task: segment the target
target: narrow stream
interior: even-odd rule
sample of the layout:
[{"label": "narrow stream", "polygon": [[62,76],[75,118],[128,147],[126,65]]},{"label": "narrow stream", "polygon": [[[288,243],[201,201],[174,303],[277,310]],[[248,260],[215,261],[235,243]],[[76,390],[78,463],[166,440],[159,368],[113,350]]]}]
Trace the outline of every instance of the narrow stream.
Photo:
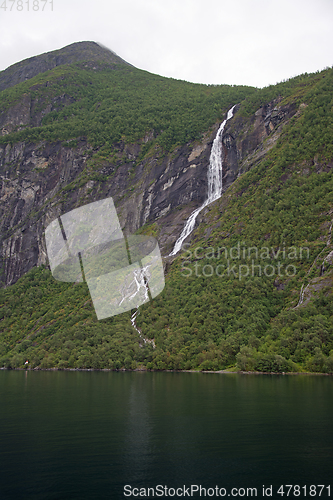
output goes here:
[{"label": "narrow stream", "polygon": [[190,215],[186,223],[180,236],[177,240],[172,251],[169,255],[170,256],[176,255],[180,250],[185,239],[190,235],[194,228],[196,219],[201,210],[214,201],[221,197],[223,184],[222,181],[222,143],[221,139],[224,128],[228,120],[232,118],[235,105],[227,112],[227,117],[221,124],[213,142],[207,176],[208,176],[208,196],[206,201]]}]

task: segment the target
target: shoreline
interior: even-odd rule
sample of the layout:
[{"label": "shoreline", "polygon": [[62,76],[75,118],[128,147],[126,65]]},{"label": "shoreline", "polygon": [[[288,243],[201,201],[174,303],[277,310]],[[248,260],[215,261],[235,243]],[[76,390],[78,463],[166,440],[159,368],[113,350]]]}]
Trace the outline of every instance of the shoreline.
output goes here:
[{"label": "shoreline", "polygon": [[145,373],[143,372],[155,373],[192,373],[215,374],[227,374],[250,375],[278,375],[282,376],[291,375],[298,376],[302,375],[309,376],[313,375],[316,376],[333,376],[333,373],[317,372],[270,372],[248,371],[215,370],[217,371],[209,370],[149,370],[142,368],[132,370],[123,368],[118,370],[103,368],[105,369],[87,368],[38,368],[40,367],[32,368],[12,368],[0,367],[0,370],[17,371],[29,371],[33,372],[42,371],[63,372],[67,371],[74,372],[136,372]]}]

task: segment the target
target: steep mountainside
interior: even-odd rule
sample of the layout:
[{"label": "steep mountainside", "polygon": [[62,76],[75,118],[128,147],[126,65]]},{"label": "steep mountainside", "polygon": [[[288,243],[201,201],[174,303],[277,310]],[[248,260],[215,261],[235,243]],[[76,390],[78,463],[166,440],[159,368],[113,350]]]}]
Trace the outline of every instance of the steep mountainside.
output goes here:
[{"label": "steep mountainside", "polygon": [[[191,208],[188,203],[199,204],[205,197],[207,178],[206,170],[210,151],[210,145],[225,110],[256,89],[240,87],[196,85],[152,75],[120,62],[109,67],[105,62],[106,51],[89,42],[70,46],[60,51],[70,55],[70,62],[77,55],[78,63],[63,65],[4,91],[0,95],[0,130],[1,234],[0,277],[5,285],[13,284],[17,279],[34,266],[47,262],[43,237],[44,228],[57,216],[89,201],[113,196],[118,209],[118,215],[125,233],[133,233],[145,224],[164,217],[169,213],[182,207],[181,221]],[[168,250],[176,237],[173,228],[179,218],[179,213],[174,222],[172,217],[165,226],[161,244]],[[36,57],[54,62],[58,52]],[[96,46],[95,58],[92,63],[92,48]],[[27,67],[21,62],[20,71]]]},{"label": "steep mountainside", "polygon": [[0,91],[26,81],[38,75],[61,65],[76,63],[79,61],[83,61],[92,65],[95,61],[103,62],[105,66],[114,67],[120,64],[129,64],[123,60],[110,50],[94,42],[77,42],[58,50],[39,55],[22,61],[11,66],[0,73]]},{"label": "steep mountainside", "polygon": [[[233,367],[266,371],[333,371],[332,264],[333,177],[332,68],[312,75],[303,75],[261,90],[248,87],[198,85],[160,77],[132,67],[93,42],[83,42],[37,58],[32,70],[30,60],[11,67],[0,75],[8,88],[0,93],[0,145],[1,277],[3,284],[0,329],[0,366],[22,367],[27,360],[29,368],[134,368],[138,366],[156,369],[221,369]],[[153,302],[141,307],[136,323],[144,337],[155,340],[142,346],[142,338],[130,323],[130,312],[98,322],[85,284],[56,283],[49,272],[44,239],[44,228],[58,216],[74,208],[112,195],[124,233],[144,233],[157,237],[165,261],[166,289]],[[212,142],[227,110],[236,103],[235,111],[222,133],[223,196],[202,211],[181,253],[175,257],[168,257],[190,213],[207,198],[207,170]],[[34,75],[24,82],[21,75],[29,75],[30,68]]]}]

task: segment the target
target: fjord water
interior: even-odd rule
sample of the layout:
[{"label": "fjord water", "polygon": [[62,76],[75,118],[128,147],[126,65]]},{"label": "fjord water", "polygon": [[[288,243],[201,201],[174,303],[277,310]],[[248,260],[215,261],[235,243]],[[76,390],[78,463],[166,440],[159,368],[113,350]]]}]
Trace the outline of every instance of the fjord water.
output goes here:
[{"label": "fjord water", "polygon": [[[44,372],[0,371],[0,500],[111,500],[124,498],[124,486],[144,488],[166,485],[170,488],[198,485],[208,488],[217,486],[227,488],[258,487],[258,497],[262,497],[262,486],[287,484],[298,485],[331,485],[331,496],[333,487],[333,378],[323,376],[285,376],[189,373],[93,372]],[[321,497],[327,497],[327,489]]]}]

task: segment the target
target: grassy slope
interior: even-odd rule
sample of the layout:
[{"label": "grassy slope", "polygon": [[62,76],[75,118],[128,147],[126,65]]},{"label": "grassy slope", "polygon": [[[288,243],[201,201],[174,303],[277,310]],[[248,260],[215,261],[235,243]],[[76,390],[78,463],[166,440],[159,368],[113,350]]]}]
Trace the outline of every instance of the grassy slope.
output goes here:
[{"label": "grassy slope", "polygon": [[[331,194],[333,190],[332,163],[332,96],[333,70],[328,70],[316,75],[304,75],[278,86],[257,91],[242,103],[242,114],[247,117],[262,104],[281,94],[285,100],[298,104],[299,112],[288,124],[276,145],[262,162],[239,178],[218,202],[213,205],[196,231],[191,246],[176,259],[168,272],[165,291],[151,303],[143,307],[137,321],[146,337],[155,338],[156,348],[139,346],[138,337],[130,322],[130,313],[97,322],[86,286],[55,282],[49,271],[42,268],[32,270],[11,288],[1,291],[0,365],[20,368],[27,359],[30,367],[133,368],[141,364],[153,369],[218,369],[236,366],[241,369],[254,369],[264,371],[333,371],[333,318],[332,267],[326,262],[324,275],[320,276],[322,261],[332,249],[327,243],[333,205]],[[255,246],[259,248],[258,258],[241,254],[239,259],[231,259],[236,268],[223,276],[216,276],[216,265],[227,265],[222,254],[218,257],[217,247],[225,247],[228,252],[239,244],[241,249]],[[316,283],[319,291],[307,305],[296,308],[301,285]],[[258,275],[258,267],[246,277],[239,277],[240,265],[251,265],[274,266],[273,276]],[[294,265],[297,273],[286,276],[286,265]],[[309,248],[309,252],[300,257],[299,247]],[[279,258],[274,258],[272,248],[276,254],[280,247]],[[283,269],[277,277],[277,263]]]}]

